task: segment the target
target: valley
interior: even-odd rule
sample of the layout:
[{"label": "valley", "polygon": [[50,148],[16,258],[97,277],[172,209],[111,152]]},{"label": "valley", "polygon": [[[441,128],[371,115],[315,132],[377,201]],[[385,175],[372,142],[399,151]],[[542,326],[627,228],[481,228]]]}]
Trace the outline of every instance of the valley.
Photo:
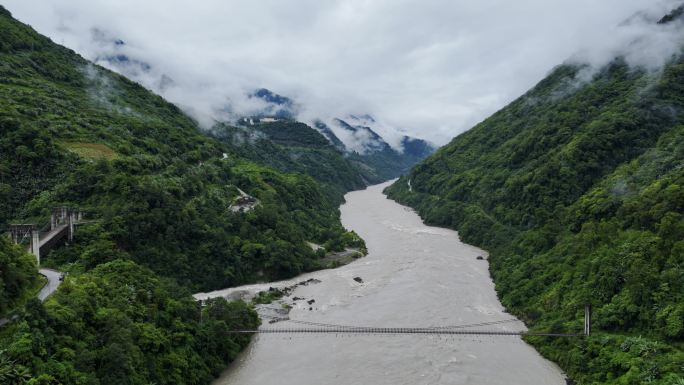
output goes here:
[{"label": "valley", "polygon": [[[244,286],[194,295],[199,299],[214,297],[249,298],[259,291],[292,286],[299,282],[314,281],[298,287],[266,309],[279,308],[282,302],[292,308],[283,320],[276,323],[267,322],[273,314],[264,311],[263,328],[295,328],[302,323],[387,327],[437,327],[451,325],[484,323],[511,319],[498,301],[488,270],[488,261],[476,259],[487,252],[461,242],[456,231],[426,226],[413,211],[386,198],[382,191],[388,183],[347,194],[341,210],[343,225],[365,239],[369,252],[367,256],[343,267],[311,273],[286,281]],[[397,335],[339,335],[331,334],[303,335],[257,335],[250,346],[214,384],[290,384],[313,383],[342,384],[434,384],[565,384],[564,376],[555,365],[541,357],[518,337],[492,337]],[[518,319],[498,325],[473,327],[469,330],[494,330],[509,331],[524,330],[525,326]]]},{"label": "valley", "polygon": [[[0,5],[0,383],[14,385],[453,384],[684,385],[684,6],[681,1],[637,2],[493,3],[430,1],[430,5],[357,1],[244,7],[214,0],[182,7],[75,2],[28,5],[32,0],[6,0],[12,7]],[[289,329],[294,325],[322,328],[313,332]],[[31,26],[13,16],[14,9],[32,22]]]}]

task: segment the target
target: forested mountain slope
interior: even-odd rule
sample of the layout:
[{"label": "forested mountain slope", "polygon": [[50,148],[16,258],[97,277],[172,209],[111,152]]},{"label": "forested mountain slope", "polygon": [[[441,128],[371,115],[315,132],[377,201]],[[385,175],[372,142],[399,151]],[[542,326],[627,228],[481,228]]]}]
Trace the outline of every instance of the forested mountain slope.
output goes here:
[{"label": "forested mountain slope", "polygon": [[0,236],[0,315],[4,315],[11,309],[18,305],[25,295],[32,294],[29,289],[34,285],[43,282],[38,282],[36,263],[34,257],[23,252],[23,250],[15,245],[6,237]]},{"label": "forested mountain slope", "polygon": [[490,267],[502,303],[537,331],[581,332],[583,305],[593,304],[595,336],[585,339],[535,339],[531,341],[546,356],[557,362],[581,384],[684,384],[684,59],[679,55],[658,73],[631,68],[619,57],[585,81],[589,68],[572,65],[559,66],[532,90],[435,153],[388,189],[390,197],[416,208],[427,222],[457,229],[465,241],[491,250]]},{"label": "forested mountain slope", "polygon": [[[337,203],[329,201],[315,181],[305,175],[284,174],[248,161],[231,151],[230,147],[202,133],[195,123],[174,106],[124,78],[89,63],[65,48],[57,46],[7,17],[3,17],[2,56],[0,67],[0,93],[3,103],[0,113],[0,167],[2,174],[0,224],[12,220],[45,219],[51,207],[62,205],[78,207],[99,221],[97,237],[101,246],[110,241],[115,250],[163,274],[204,289],[233,285],[255,279],[260,271],[268,279],[295,274],[315,265],[314,256],[304,241],[323,241],[343,234],[338,218]],[[261,200],[261,206],[246,215],[232,213],[228,208],[238,194],[237,187]],[[267,245],[279,244],[284,250],[270,250]],[[87,263],[93,265],[103,260],[94,260]]]},{"label": "forested mountain slope", "polygon": [[[217,301],[202,309],[190,296],[191,291],[214,289],[254,281],[287,277],[319,267],[319,257],[305,242],[360,245],[361,240],[341,228],[337,201],[309,175],[284,173],[241,157],[230,146],[203,133],[195,122],[174,106],[127,79],[92,64],[13,19],[8,11],[0,6],[0,232],[8,223],[43,223],[54,206],[70,206],[85,211],[89,224],[78,227],[74,243],[43,256],[43,262],[71,272],[56,294],[45,303],[31,302],[18,321],[0,331],[0,372],[11,366],[16,375],[36,377],[39,384],[206,384],[248,341],[226,333],[230,328],[254,328],[258,320],[245,304]],[[2,243],[0,247],[0,265],[12,265],[14,270],[3,271],[0,306],[13,306],[9,295],[27,289],[31,277],[23,277],[32,258]],[[259,201],[251,210],[233,210],[240,188]]]},{"label": "forested mountain slope", "polygon": [[287,172],[303,172],[326,184],[344,192],[366,185],[379,183],[400,176],[418,162],[434,152],[435,146],[421,139],[403,136],[400,143],[401,148],[394,148],[370,126],[378,125],[371,115],[349,115],[346,120],[335,118],[325,123],[320,119],[315,120],[311,126],[297,120],[299,105],[292,99],[262,88],[249,95],[266,103],[261,110],[252,116],[239,118],[234,124],[220,123],[213,127],[212,132],[215,136],[235,146],[235,150],[246,157]]},{"label": "forested mountain slope", "polygon": [[347,146],[338,138],[330,127],[321,121],[317,122],[316,127],[332,144],[341,148],[345,151],[347,159],[361,172],[365,180],[371,183],[377,183],[396,178],[405,173],[418,162],[424,159],[435,151],[433,145],[421,139],[404,136],[401,140],[401,150],[397,150],[391,146],[376,132],[368,125],[376,123],[374,118],[368,115],[358,117],[352,115],[345,119],[349,120],[334,119],[333,123],[345,134],[352,147]]},{"label": "forested mountain slope", "polygon": [[386,143],[384,139],[367,127],[354,127],[339,119],[340,128],[359,136],[354,140],[366,150],[360,152],[347,147],[324,122],[318,121],[311,127],[304,123],[288,118],[264,118],[255,117],[239,119],[236,126],[224,123],[216,124],[211,131],[213,136],[232,146],[233,151],[244,157],[286,172],[299,172],[309,175],[336,191],[338,194],[398,177],[418,162],[434,152],[434,147],[426,141],[404,136],[401,143],[404,151],[398,151]]},{"label": "forested mountain slope", "polygon": [[333,200],[340,202],[343,194],[351,190],[363,188],[366,182],[361,171],[351,162],[347,159],[342,151],[335,147],[319,132],[303,123],[290,120],[280,120],[275,122],[263,123],[235,127],[225,124],[219,124],[212,128],[212,135],[230,146],[233,152],[243,157],[285,172],[296,172],[311,176],[327,188]]}]

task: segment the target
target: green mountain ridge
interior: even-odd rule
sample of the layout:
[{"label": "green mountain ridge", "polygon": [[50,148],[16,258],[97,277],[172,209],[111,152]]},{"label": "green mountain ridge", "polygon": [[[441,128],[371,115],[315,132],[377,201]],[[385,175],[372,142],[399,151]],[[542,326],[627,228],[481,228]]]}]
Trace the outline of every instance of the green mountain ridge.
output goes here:
[{"label": "green mountain ridge", "polygon": [[[248,303],[214,300],[201,307],[189,294],[256,281],[280,279],[319,268],[321,256],[306,245],[310,240],[334,249],[363,246],[363,241],[340,225],[338,207],[344,192],[390,177],[381,170],[396,158],[362,159],[344,155],[315,130],[299,122],[283,121],[246,128],[219,124],[208,134],[181,110],[128,79],[94,65],[17,21],[0,5],[0,230],[14,222],[44,222],[54,206],[73,206],[85,211],[92,222],[78,228],[75,241],[44,256],[44,263],[71,272],[58,291],[44,303],[34,300],[16,310],[17,301],[36,281],[33,257],[0,238],[0,312],[14,311],[19,319],[0,330],[0,382],[23,384],[208,384],[250,342],[248,337],[229,334],[230,329],[255,329],[260,321]],[[676,57],[659,74],[631,68],[619,58],[585,82],[583,66],[560,65],[534,89],[428,158],[387,190],[392,198],[415,207],[427,222],[457,229],[465,241],[490,249],[491,271],[503,304],[536,331],[581,331],[583,305],[592,303],[595,313],[594,336],[580,340],[530,338],[530,342],[544,355],[557,363],[581,384],[683,384],[684,375],[684,58]],[[240,189],[257,198],[259,204],[243,213],[232,210]],[[681,17],[681,9],[661,21],[666,23]]]},{"label": "green mountain ridge", "polygon": [[338,119],[343,128],[354,132],[358,130],[366,130],[369,134],[370,149],[362,153],[347,148],[344,144],[325,123],[318,121],[311,127],[304,123],[288,118],[270,118],[274,121],[262,121],[257,117],[240,119],[235,127],[225,123],[221,123],[212,128],[212,135],[233,146],[233,150],[244,157],[286,172],[302,172],[335,189],[344,192],[396,178],[407,171],[418,162],[434,152],[434,147],[426,141],[405,136],[402,141],[403,152],[394,149],[368,127],[353,127]]},{"label": "green mountain ridge", "polygon": [[284,172],[305,174],[311,176],[327,188],[335,201],[341,202],[343,193],[362,188],[367,184],[363,172],[346,159],[343,152],[336,148],[322,135],[316,130],[303,123],[289,120],[280,120],[272,123],[259,123],[255,125],[234,127],[226,124],[219,124],[212,128],[212,135],[225,143],[230,145],[233,152],[245,158]]},{"label": "green mountain ridge", "polygon": [[[15,311],[19,319],[0,330],[0,377],[10,372],[17,383],[46,384],[208,384],[250,340],[228,333],[230,329],[256,327],[258,321],[249,305],[216,300],[201,308],[189,293],[238,285],[243,283],[284,278],[321,267],[321,256],[306,243],[312,241],[333,250],[362,246],[364,242],[341,226],[338,207],[342,191],[324,186],[301,170],[288,174],[244,157],[231,145],[206,134],[178,108],[126,78],[92,64],[12,18],[10,13],[0,6],[0,230],[10,223],[44,223],[53,207],[70,206],[85,211],[90,223],[78,227],[74,242],[42,256],[42,263],[69,271],[70,275],[57,292],[43,304],[36,300]],[[0,242],[0,310],[12,308],[14,296],[29,289],[33,277],[26,277],[33,266],[21,247]],[[233,209],[241,188],[260,202],[253,209],[242,212]]]},{"label": "green mountain ridge", "polygon": [[[402,152],[391,146],[367,124],[375,124],[374,118],[367,114],[361,117],[352,115],[347,118],[351,123],[338,118],[333,120],[339,129],[349,132],[360,141],[359,145],[362,149],[352,149],[344,147],[346,152],[346,156],[363,174],[364,179],[370,184],[377,183],[396,178],[410,170],[411,167],[435,151],[435,146],[421,139],[403,136],[401,142]],[[334,144],[341,142],[326,124],[318,121],[317,128]]]},{"label": "green mountain ridge", "polygon": [[532,338],[528,339],[544,355],[556,362],[579,384],[684,384],[684,225],[684,59],[678,55],[659,73],[632,68],[618,58],[584,82],[585,66],[561,65],[531,91],[446,145],[386,190],[391,198],[415,208],[428,223],[457,229],[464,241],[490,250],[490,268],[501,302],[534,330],[556,332],[581,332],[584,304],[594,307],[594,336],[581,340]]}]

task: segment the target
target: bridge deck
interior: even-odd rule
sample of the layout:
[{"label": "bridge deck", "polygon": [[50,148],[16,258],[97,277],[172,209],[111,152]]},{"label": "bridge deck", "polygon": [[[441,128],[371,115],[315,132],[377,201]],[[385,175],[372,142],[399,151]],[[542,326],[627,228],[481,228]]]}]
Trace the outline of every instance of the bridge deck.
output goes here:
[{"label": "bridge deck", "polygon": [[422,335],[452,335],[475,336],[530,336],[553,337],[583,337],[585,334],[555,333],[543,333],[520,331],[487,331],[465,330],[451,330],[428,328],[297,328],[293,329],[287,328],[273,328],[271,329],[243,330],[238,330],[230,331],[231,333],[246,334],[377,334],[413,334]]},{"label": "bridge deck", "polygon": [[63,224],[58,226],[54,229],[44,234],[41,234],[40,239],[40,247],[43,247],[55,238],[58,238],[63,236],[65,234],[60,234],[62,233],[66,230],[68,230],[68,226],[67,224]]}]

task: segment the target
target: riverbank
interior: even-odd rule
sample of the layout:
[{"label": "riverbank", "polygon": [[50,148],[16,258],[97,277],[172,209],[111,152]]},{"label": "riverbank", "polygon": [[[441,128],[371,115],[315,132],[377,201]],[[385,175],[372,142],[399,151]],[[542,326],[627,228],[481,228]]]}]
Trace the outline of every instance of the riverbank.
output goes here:
[{"label": "riverbank", "polygon": [[[426,226],[412,210],[387,199],[382,193],[385,184],[348,194],[341,210],[343,224],[365,238],[368,256],[338,269],[313,272],[292,280],[268,284],[247,286],[198,295],[232,297],[315,279],[310,284],[297,286],[284,300],[291,308],[286,318],[303,322],[382,327],[429,327],[495,322],[512,318],[499,303],[489,273],[484,251],[462,243],[454,231]],[[259,335],[216,383],[221,385],[238,384],[405,384],[518,384],[561,385],[565,383],[563,375],[558,368],[517,337],[496,337],[384,336],[364,335],[352,337]],[[515,321],[485,327],[489,330],[514,331],[525,330],[521,321]],[[286,321],[269,324],[265,321],[268,328],[294,327],[293,322]]]}]

